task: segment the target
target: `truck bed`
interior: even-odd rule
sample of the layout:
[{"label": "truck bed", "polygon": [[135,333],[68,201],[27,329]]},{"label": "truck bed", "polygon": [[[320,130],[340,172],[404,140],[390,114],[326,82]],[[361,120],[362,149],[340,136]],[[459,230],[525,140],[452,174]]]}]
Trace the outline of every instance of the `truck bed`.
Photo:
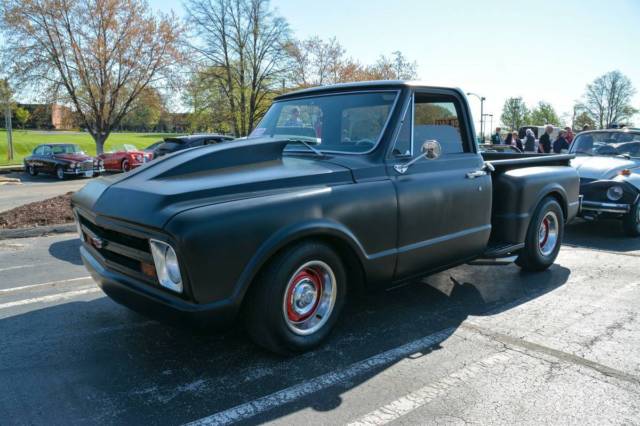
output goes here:
[{"label": "truck bed", "polygon": [[481,154],[484,160],[492,165],[498,171],[535,166],[570,166],[570,161],[576,156],[573,154],[549,154],[498,152],[485,152]]}]

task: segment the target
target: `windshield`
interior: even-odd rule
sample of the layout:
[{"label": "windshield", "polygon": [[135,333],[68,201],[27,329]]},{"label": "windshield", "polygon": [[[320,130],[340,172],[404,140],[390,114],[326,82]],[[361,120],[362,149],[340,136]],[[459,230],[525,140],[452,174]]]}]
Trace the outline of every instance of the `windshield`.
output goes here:
[{"label": "windshield", "polygon": [[[255,129],[248,138],[266,137],[302,140],[315,145],[318,150],[328,152],[365,153],[375,147],[384,129],[397,97],[397,92],[386,91],[382,92],[374,92],[328,95],[281,101],[275,102]],[[300,144],[291,144],[286,148],[293,150],[305,150]]]},{"label": "windshield", "polygon": [[640,133],[624,132],[592,132],[594,133],[579,134],[576,138],[571,148],[571,153],[588,155],[603,156],[620,156],[640,157]]},{"label": "windshield", "polygon": [[53,155],[54,154],[84,154],[84,152],[76,145],[52,145],[51,147]]}]

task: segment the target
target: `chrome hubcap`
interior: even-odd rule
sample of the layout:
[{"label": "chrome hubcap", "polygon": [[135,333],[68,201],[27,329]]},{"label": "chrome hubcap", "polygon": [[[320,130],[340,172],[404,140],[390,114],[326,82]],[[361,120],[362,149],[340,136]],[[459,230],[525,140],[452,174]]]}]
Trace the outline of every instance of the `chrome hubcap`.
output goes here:
[{"label": "chrome hubcap", "polygon": [[540,253],[544,256],[550,255],[554,250],[558,241],[559,225],[558,218],[554,212],[548,212],[544,217],[540,225],[538,233],[538,240]]},{"label": "chrome hubcap", "polygon": [[286,323],[290,330],[299,335],[308,335],[317,331],[328,321],[335,305],[336,291],[336,283],[335,276],[331,268],[324,262],[315,260],[306,263],[296,270],[289,281],[285,291],[283,303],[283,315]]}]

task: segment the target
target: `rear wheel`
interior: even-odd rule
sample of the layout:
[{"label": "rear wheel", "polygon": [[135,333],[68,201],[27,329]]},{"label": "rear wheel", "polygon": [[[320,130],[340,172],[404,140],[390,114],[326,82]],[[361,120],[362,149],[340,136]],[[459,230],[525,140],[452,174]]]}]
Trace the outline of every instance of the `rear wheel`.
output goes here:
[{"label": "rear wheel", "polygon": [[632,237],[636,237],[640,236],[640,201],[633,206],[631,211],[623,217],[623,226],[624,230],[627,235]]},{"label": "rear wheel", "polygon": [[541,271],[550,267],[554,262],[557,257],[560,248],[564,233],[564,217],[562,209],[557,200],[552,197],[546,197],[538,206],[532,218],[526,235],[524,248],[521,251],[515,263],[525,271]]},{"label": "rear wheel", "polygon": [[56,176],[59,180],[63,180],[65,179],[64,170],[62,166],[57,166],[56,169]]},{"label": "rear wheel", "polygon": [[323,243],[309,241],[294,245],[275,256],[261,273],[252,285],[245,304],[244,317],[249,334],[256,343],[274,352],[286,355],[307,351],[318,345],[327,337],[334,325],[343,307],[346,295],[346,275],[341,260],[331,248]]}]

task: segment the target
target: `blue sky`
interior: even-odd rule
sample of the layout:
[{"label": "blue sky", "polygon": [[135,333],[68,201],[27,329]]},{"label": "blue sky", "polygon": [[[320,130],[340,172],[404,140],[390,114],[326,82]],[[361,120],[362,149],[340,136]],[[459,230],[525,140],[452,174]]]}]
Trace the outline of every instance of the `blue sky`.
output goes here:
[{"label": "blue sky", "polygon": [[[640,0],[611,0],[605,1],[583,0],[539,0],[534,2],[498,0],[468,1],[390,0],[320,0],[316,1],[272,0],[272,4],[288,21],[296,37],[303,38],[314,35],[324,38],[336,36],[349,55],[364,63],[373,63],[380,54],[400,50],[409,58],[417,61],[419,78],[433,85],[457,86],[486,96],[485,112],[494,113],[494,122],[499,117],[504,99],[510,96],[522,96],[529,106],[540,100],[551,102],[561,114],[570,112],[574,101],[581,96],[587,83],[605,72],[617,69],[627,75],[640,91]],[[151,0],[151,6],[164,11],[174,9],[179,15],[183,13],[181,4],[165,0]],[[474,115],[479,119],[479,103],[471,98]],[[635,95],[634,106],[640,109],[640,95]],[[636,124],[640,124],[640,117],[635,116]]]}]

